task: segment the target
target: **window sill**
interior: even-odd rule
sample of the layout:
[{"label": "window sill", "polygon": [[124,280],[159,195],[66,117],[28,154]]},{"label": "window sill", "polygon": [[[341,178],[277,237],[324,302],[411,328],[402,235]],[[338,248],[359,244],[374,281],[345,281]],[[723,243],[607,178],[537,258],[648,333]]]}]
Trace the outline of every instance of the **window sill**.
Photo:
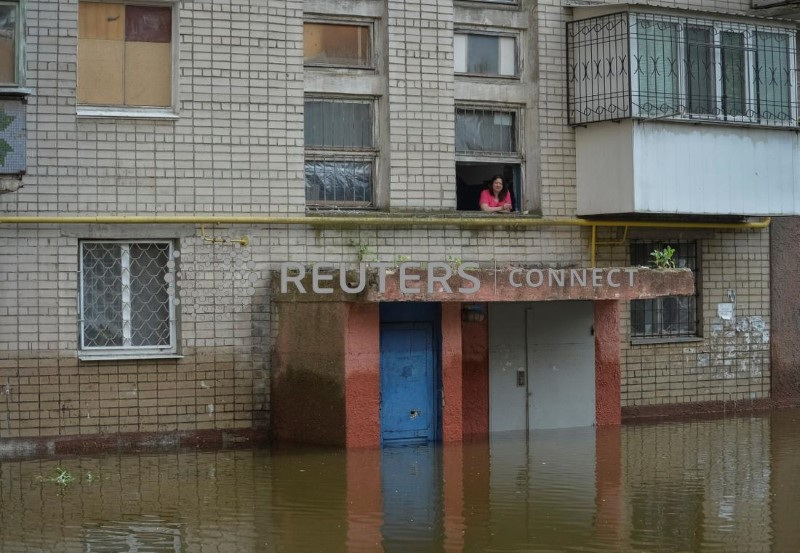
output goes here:
[{"label": "window sill", "polygon": [[126,108],[77,106],[76,112],[77,118],[117,118],[140,119],[163,120],[176,120],[180,117],[170,108],[165,109],[153,108]]},{"label": "window sill", "polygon": [[630,344],[634,346],[643,345],[656,345],[661,344],[684,343],[696,343],[703,342],[705,338],[698,336],[692,337],[656,337],[648,338],[644,337],[638,338],[630,338]]},{"label": "window sill", "polygon": [[26,97],[33,94],[33,89],[25,87],[10,85],[0,86],[0,97]]},{"label": "window sill", "polygon": [[181,359],[185,356],[175,353],[148,353],[144,352],[106,353],[79,353],[77,358],[81,361],[117,361],[140,360],[176,360]]},{"label": "window sill", "polygon": [[[693,118],[681,116],[651,117],[639,116],[630,117],[638,122],[647,124],[648,122],[661,123],[667,122],[671,123],[689,125],[707,125],[729,127],[734,127],[755,129],[767,129],[798,132],[800,128],[797,123],[773,124],[767,124],[735,120],[708,118]],[[627,118],[621,118],[613,121],[620,121]],[[584,124],[579,126],[586,126]]]}]

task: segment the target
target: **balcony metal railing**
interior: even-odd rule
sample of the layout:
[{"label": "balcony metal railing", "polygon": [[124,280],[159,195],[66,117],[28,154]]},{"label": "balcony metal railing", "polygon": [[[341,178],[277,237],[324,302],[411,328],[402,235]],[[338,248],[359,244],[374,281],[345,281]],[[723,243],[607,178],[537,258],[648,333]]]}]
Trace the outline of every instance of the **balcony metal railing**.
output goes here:
[{"label": "balcony metal railing", "polygon": [[625,12],[567,23],[568,54],[567,69],[569,123],[575,125],[627,118],[668,118],[734,122],[775,126],[796,126],[798,117],[797,87],[796,32],[789,28],[695,18]]}]

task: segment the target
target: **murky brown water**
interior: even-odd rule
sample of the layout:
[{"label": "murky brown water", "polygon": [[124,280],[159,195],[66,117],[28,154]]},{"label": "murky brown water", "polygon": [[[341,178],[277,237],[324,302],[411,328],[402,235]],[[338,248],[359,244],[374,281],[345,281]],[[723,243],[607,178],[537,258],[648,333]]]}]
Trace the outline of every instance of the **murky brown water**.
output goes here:
[{"label": "murky brown water", "polygon": [[[127,455],[0,462],[0,549],[3,553],[44,551],[107,552],[357,552],[388,551],[421,552],[554,552],[569,551],[592,552],[799,552],[800,540],[800,410],[755,417],[626,427],[620,429],[556,431],[493,438],[490,444],[443,447],[400,448],[381,451],[259,450]],[[52,481],[60,465],[75,479],[64,487]]]}]

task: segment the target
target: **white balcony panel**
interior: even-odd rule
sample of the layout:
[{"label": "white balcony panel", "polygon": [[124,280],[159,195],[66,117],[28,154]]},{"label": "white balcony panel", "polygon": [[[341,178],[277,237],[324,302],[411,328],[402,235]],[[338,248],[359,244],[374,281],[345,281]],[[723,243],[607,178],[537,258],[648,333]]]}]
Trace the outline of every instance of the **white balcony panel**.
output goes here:
[{"label": "white balcony panel", "polygon": [[703,215],[798,215],[800,211],[800,143],[796,132],[774,129],[703,124],[699,125],[661,121],[643,121],[628,120],[617,123],[600,123],[577,129],[578,195],[578,215],[621,214],[625,213]]}]

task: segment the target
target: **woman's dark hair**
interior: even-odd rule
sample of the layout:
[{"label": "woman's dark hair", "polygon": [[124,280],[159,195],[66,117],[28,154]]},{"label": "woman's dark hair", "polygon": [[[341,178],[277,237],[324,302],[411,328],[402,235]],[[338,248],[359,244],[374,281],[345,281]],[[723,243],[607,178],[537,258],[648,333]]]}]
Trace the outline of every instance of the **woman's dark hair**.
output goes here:
[{"label": "woman's dark hair", "polygon": [[488,188],[491,193],[494,194],[493,188],[493,184],[495,180],[500,179],[502,183],[503,187],[498,196],[498,200],[503,201],[507,198],[510,192],[509,188],[504,179],[500,174],[492,176]]}]

